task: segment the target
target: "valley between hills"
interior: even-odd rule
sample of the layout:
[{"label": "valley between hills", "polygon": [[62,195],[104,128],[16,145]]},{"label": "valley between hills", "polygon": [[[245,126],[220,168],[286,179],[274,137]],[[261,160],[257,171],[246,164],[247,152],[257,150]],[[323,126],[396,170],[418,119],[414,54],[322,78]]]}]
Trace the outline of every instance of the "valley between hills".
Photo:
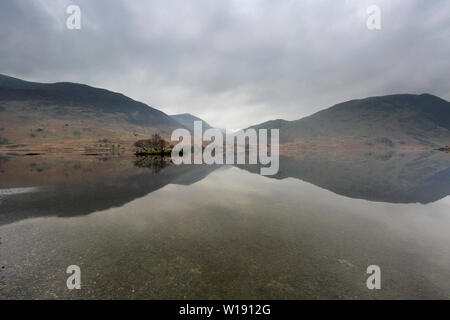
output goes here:
[{"label": "valley between hills", "polygon": [[[71,83],[38,83],[25,81],[0,74],[0,153],[8,155],[24,155],[77,153],[85,155],[112,154],[128,155],[133,153],[133,143],[138,140],[149,138],[153,133],[158,133],[165,139],[170,140],[171,132],[177,128],[185,128],[192,131],[193,121],[201,119],[190,114],[168,115],[143,103],[134,100],[122,94],[81,84]],[[337,104],[307,117],[295,121],[273,120],[250,127],[256,129],[280,129],[280,153],[286,155],[295,155],[304,152],[322,154],[357,153],[384,153],[394,150],[399,153],[424,151],[446,147],[450,141],[450,103],[438,97],[428,94],[399,94],[354,100]],[[204,121],[204,129],[213,127]]]}]

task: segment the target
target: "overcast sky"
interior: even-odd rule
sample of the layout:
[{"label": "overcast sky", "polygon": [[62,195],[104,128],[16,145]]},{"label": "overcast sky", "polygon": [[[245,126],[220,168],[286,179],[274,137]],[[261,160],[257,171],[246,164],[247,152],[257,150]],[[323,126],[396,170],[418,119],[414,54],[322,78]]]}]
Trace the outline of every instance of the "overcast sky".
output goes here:
[{"label": "overcast sky", "polygon": [[[353,1],[285,0],[179,0],[144,1],[94,0],[76,1],[22,0],[0,0],[0,73],[35,81],[50,82],[64,81],[79,82],[120,92],[170,114],[189,112],[202,118],[215,126],[235,129],[277,118],[297,119],[339,102],[363,97],[396,93],[432,93],[450,101],[450,1],[401,1],[357,0]],[[68,4],[77,4],[81,9],[81,30],[69,30],[66,26]],[[381,10],[381,30],[369,30],[366,25],[368,5],[377,4]]]}]

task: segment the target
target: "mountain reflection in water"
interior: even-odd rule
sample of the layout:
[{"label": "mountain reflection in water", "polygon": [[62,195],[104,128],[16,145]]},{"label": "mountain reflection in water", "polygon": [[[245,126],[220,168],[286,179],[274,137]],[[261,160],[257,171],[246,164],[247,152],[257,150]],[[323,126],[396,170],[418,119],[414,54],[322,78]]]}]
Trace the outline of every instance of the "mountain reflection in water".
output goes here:
[{"label": "mountain reflection in water", "polygon": [[[393,151],[383,153],[366,153],[359,155],[344,154],[340,156],[302,153],[292,156],[280,156],[280,171],[275,175],[270,177],[278,179],[297,178],[344,196],[375,201],[395,203],[428,203],[436,201],[450,194],[450,158],[447,154],[437,151],[432,151],[424,153],[397,153]],[[246,165],[238,167],[256,173],[260,172],[257,166]]]},{"label": "mountain reflection in water", "polygon": [[[197,165],[175,166],[165,159],[96,158],[2,157],[0,171],[0,262],[3,267],[4,284],[0,284],[0,298],[82,298],[217,299],[406,298],[450,298],[449,268],[450,254],[450,238],[449,157],[446,153],[432,152],[424,154],[392,154],[388,156],[371,155],[338,157],[309,154],[281,157],[278,176],[259,176],[257,166],[217,166]],[[82,290],[67,291],[65,269],[72,264],[80,265],[82,272]],[[372,264],[380,265],[382,272],[382,291],[366,289],[366,267]],[[9,192],[13,189],[24,192]]]}]

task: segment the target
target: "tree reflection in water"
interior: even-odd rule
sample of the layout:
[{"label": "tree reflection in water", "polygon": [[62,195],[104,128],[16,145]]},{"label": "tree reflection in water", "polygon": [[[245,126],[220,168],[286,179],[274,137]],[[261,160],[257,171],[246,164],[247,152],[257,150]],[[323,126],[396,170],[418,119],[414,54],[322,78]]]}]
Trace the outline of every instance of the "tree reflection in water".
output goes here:
[{"label": "tree reflection in water", "polygon": [[134,165],[137,167],[143,168],[147,168],[151,169],[153,173],[157,173],[163,169],[164,168],[172,164],[171,161],[170,157],[156,156],[148,156],[144,157],[137,157],[136,162],[135,160]]}]

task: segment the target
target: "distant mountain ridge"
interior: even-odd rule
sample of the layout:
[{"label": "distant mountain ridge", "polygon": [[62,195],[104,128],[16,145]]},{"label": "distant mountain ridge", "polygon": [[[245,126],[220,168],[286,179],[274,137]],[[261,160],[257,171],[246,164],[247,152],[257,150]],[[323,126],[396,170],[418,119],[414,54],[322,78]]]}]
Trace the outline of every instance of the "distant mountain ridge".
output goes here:
[{"label": "distant mountain ridge", "polygon": [[67,82],[51,83],[43,83],[29,82],[0,74],[0,137],[13,143],[32,142],[41,143],[46,142],[103,138],[119,138],[131,140],[137,137],[144,137],[157,132],[169,137],[173,130],[180,127],[179,123],[163,112],[121,94],[104,89],[96,88],[87,85]]},{"label": "distant mountain ridge", "polygon": [[180,114],[170,115],[170,117],[182,125],[187,128],[192,132],[193,132],[194,126],[194,121],[202,121],[203,130],[209,129],[212,128],[207,122],[202,119],[195,116],[189,113],[182,113],[184,114]]},{"label": "distant mountain ridge", "polygon": [[287,143],[301,140],[317,143],[351,141],[367,144],[383,143],[388,145],[403,144],[416,144],[430,146],[439,146],[448,144],[450,140],[450,103],[438,97],[428,94],[415,95],[411,93],[373,97],[343,102],[304,118],[293,121],[288,121],[280,119],[269,121],[250,128],[280,128],[280,143]]},{"label": "distant mountain ridge", "polygon": [[174,126],[175,122],[166,114],[143,103],[134,100],[122,94],[110,91],[105,89],[95,88],[87,85],[67,82],[60,82],[47,84],[43,83],[30,82],[3,75],[0,75],[0,100],[42,100],[51,103],[57,103],[72,104],[75,106],[92,107],[107,113],[120,112],[128,115],[130,122],[142,125]]},{"label": "distant mountain ridge", "polygon": [[[143,103],[134,100],[122,94],[86,85],[67,82],[51,83],[39,83],[26,81],[0,74],[0,145],[21,144],[69,144],[76,141],[79,145],[89,142],[118,140],[133,141],[147,137],[156,132],[168,139],[173,131],[178,128],[186,128],[192,131],[194,120],[202,120],[204,129],[212,128],[208,123],[191,114],[168,115]],[[280,128],[280,144],[305,144],[345,147],[350,146],[383,146],[391,148],[401,145],[410,146],[442,147],[450,144],[450,102],[429,94],[398,94],[353,100],[337,104],[307,117],[293,121],[279,119],[266,122],[252,127],[257,129],[264,128]]]}]

